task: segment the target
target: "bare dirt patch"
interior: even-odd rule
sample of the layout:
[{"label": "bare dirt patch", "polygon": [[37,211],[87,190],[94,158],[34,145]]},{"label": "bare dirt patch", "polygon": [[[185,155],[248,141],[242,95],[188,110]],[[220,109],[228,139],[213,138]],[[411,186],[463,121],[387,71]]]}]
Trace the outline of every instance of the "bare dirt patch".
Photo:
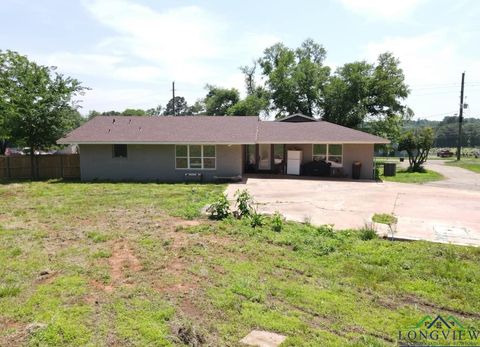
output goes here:
[{"label": "bare dirt patch", "polygon": [[110,293],[114,291],[114,289],[122,285],[132,285],[127,281],[129,280],[126,275],[127,272],[138,272],[142,270],[142,265],[138,259],[131,250],[127,242],[123,241],[118,241],[113,246],[113,251],[111,256],[108,260],[108,264],[110,265],[110,274],[111,280],[110,284],[106,285],[95,280],[91,280],[90,283],[94,288],[105,291]]},{"label": "bare dirt patch", "polygon": [[47,270],[45,270],[40,273],[36,281],[37,284],[50,284],[54,282],[58,275],[58,272]]},{"label": "bare dirt patch", "polygon": [[11,330],[13,331],[10,334],[2,336],[0,336],[0,346],[20,346],[24,345],[28,336],[27,329],[27,325],[23,323],[10,320],[6,320],[0,319],[0,331]]}]

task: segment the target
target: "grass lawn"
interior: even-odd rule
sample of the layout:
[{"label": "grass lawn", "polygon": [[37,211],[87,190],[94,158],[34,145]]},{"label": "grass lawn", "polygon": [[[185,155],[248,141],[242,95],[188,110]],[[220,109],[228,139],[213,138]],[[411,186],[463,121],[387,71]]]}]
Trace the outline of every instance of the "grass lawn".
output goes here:
[{"label": "grass lawn", "polygon": [[379,176],[382,180],[394,182],[407,183],[423,183],[440,180],[444,179],[444,176],[437,172],[431,170],[427,170],[424,172],[418,173],[420,172],[408,172],[407,170],[401,169],[397,170],[396,176],[384,176],[383,173]]},{"label": "grass lawn", "polygon": [[459,161],[455,160],[446,162],[447,165],[460,167],[477,173],[480,173],[480,158],[463,158]]},{"label": "grass lawn", "polygon": [[281,231],[273,232],[270,218],[264,218],[264,225],[253,229],[247,220],[211,221],[200,216],[198,210],[225,189],[223,185],[103,183],[86,184],[53,181],[45,182],[0,184],[0,345],[89,346],[123,345],[150,346],[198,345],[237,346],[239,340],[253,329],[264,329],[289,336],[282,346],[397,346],[398,330],[413,326],[425,315],[455,316],[466,327],[480,327],[480,248],[422,242],[393,242],[364,236],[360,231],[351,230],[334,232],[328,227],[315,227],[307,224],[285,223]]},{"label": "grass lawn", "polygon": [[444,179],[444,176],[437,172],[430,170],[425,170],[425,172],[409,172],[405,169],[400,167],[400,162],[397,162],[397,169],[396,176],[384,176],[384,167],[383,165],[386,160],[384,160],[381,158],[376,160],[377,176],[379,180],[386,181],[396,182],[403,183],[415,183],[419,184],[428,182],[441,180]]}]

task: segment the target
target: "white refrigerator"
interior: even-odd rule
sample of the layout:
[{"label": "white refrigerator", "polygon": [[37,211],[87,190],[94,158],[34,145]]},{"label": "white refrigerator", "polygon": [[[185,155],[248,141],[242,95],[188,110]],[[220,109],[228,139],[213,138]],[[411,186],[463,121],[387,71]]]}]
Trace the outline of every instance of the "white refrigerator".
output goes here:
[{"label": "white refrigerator", "polygon": [[287,174],[292,175],[300,175],[300,168],[302,156],[302,151],[294,150],[290,150],[288,151],[287,152]]}]

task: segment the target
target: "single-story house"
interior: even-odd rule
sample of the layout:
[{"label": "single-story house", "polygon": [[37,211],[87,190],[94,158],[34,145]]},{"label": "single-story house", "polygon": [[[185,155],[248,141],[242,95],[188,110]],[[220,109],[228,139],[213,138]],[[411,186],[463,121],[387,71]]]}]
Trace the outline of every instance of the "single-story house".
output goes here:
[{"label": "single-story house", "polygon": [[[374,144],[388,144],[389,140],[363,132],[305,116],[297,114],[278,121],[261,121],[258,117],[218,116],[96,116],[58,141],[59,144],[74,144],[79,147],[81,175],[81,180],[134,180],[181,181],[195,179],[210,181],[242,176],[246,173],[255,173],[332,176],[374,179],[373,160]],[[351,167],[356,162],[361,164],[360,174]]]}]

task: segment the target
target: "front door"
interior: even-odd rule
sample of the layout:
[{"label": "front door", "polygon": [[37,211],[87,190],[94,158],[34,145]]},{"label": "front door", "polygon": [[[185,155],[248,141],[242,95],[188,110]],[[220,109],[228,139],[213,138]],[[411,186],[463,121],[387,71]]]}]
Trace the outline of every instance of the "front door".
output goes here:
[{"label": "front door", "polygon": [[271,145],[269,144],[259,144],[259,161],[258,166],[259,170],[271,170]]}]

